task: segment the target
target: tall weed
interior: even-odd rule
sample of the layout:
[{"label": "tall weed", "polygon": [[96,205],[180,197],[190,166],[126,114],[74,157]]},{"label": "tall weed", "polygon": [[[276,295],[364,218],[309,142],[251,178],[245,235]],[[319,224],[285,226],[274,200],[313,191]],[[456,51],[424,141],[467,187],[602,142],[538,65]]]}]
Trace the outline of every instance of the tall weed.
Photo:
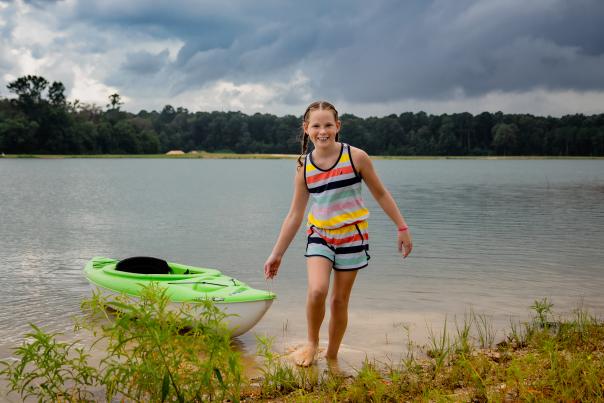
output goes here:
[{"label": "tall weed", "polygon": [[[106,400],[121,399],[137,401],[170,401],[187,402],[225,400],[238,401],[242,384],[240,357],[231,347],[229,333],[224,323],[226,315],[209,301],[193,305],[182,305],[176,310],[172,309],[168,297],[156,284],[142,290],[140,298],[134,299],[124,296],[108,299],[96,293],[81,305],[85,314],[76,324],[76,330],[83,328],[91,330],[95,336],[94,346],[102,341],[106,346],[106,354],[95,368],[88,364],[89,355],[81,348],[74,348],[75,344],[60,343],[56,339],[57,334],[46,333],[34,326],[34,332],[29,335],[31,339],[15,350],[16,362],[2,362],[4,368],[0,373],[11,380],[10,389],[23,397],[32,396],[41,401],[52,400],[80,401],[91,396],[91,390],[102,390]],[[114,316],[108,313],[109,306],[116,310]]]}]

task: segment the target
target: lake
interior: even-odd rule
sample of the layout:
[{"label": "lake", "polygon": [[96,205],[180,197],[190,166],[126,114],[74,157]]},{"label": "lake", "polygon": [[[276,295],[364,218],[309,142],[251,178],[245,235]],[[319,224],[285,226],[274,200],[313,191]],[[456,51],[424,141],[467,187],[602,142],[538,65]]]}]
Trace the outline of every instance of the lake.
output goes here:
[{"label": "lake", "polygon": [[[285,256],[278,278],[268,284],[263,278],[263,263],[270,252],[291,199],[295,160],[41,159],[0,159],[0,273],[3,289],[0,296],[0,357],[20,341],[30,322],[71,334],[71,316],[78,314],[81,300],[90,294],[81,269],[93,255],[120,258],[145,254],[187,264],[217,268],[255,287],[272,289],[279,296],[263,320],[249,333],[239,337],[238,345],[245,354],[254,355],[255,333],[274,336],[277,348],[283,350],[304,342],[306,275],[304,254],[305,236],[302,228]],[[341,348],[343,361],[357,367],[366,355],[380,360],[399,359],[406,346],[405,326],[410,329],[412,340],[425,344],[429,328],[440,329],[446,319],[450,325],[472,311],[490,317],[501,339],[511,320],[527,320],[533,300],[546,297],[554,303],[554,311],[563,315],[582,305],[600,318],[604,312],[604,160],[375,160],[376,169],[404,213],[414,238],[414,252],[403,261],[395,248],[396,229],[365,189],[365,199],[370,209],[370,265],[359,273],[351,298],[349,327]],[[322,342],[326,340],[326,322],[322,332]]]}]

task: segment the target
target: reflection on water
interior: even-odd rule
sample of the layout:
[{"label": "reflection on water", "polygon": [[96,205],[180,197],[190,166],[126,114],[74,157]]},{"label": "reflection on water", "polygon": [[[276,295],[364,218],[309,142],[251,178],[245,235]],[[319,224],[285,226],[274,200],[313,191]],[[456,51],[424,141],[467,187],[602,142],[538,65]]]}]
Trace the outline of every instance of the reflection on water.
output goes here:
[{"label": "reflection on water", "polygon": [[[256,347],[255,333],[275,337],[275,346],[282,351],[304,342],[306,275],[303,232],[293,241],[277,280],[266,284],[261,269],[289,206],[295,162],[286,160],[13,160],[0,160],[0,273],[4,285],[0,298],[0,355],[19,340],[31,322],[71,334],[70,316],[78,314],[80,301],[88,295],[88,286],[81,272],[85,262],[93,256],[124,257],[147,254],[197,266],[215,267],[258,288],[272,288],[279,297],[254,331],[237,338],[240,351],[253,359]],[[357,367],[367,354],[381,360],[400,358],[407,343],[407,329],[416,342],[425,342],[429,328],[460,320],[471,310],[491,316],[501,337],[510,320],[527,318],[533,300],[548,297],[558,312],[569,312],[581,302],[599,316],[604,312],[604,253],[601,247],[604,236],[604,160],[514,161],[424,160],[420,161],[375,161],[376,168],[402,209],[412,229],[415,246],[412,256],[403,261],[394,247],[396,229],[366,191],[366,200],[372,212],[370,220],[370,266],[361,272],[352,294],[349,327],[341,349],[344,366]],[[326,340],[327,332],[325,325],[321,337]]]}]

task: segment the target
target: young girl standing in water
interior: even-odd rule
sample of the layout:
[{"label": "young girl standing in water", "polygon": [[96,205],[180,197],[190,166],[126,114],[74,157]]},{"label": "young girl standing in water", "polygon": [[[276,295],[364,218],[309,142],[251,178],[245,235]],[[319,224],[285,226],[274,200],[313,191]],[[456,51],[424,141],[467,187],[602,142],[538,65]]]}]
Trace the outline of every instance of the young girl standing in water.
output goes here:
[{"label": "young girl standing in water", "polygon": [[[313,200],[307,220],[308,236],[306,252],[308,283],[306,311],[308,328],[306,345],[294,353],[297,365],[308,366],[315,360],[319,342],[319,333],[325,312],[325,301],[328,294],[332,269],[334,273],[330,302],[331,315],[330,319],[328,347],[325,355],[328,360],[335,360],[347,325],[349,298],[358,270],[369,265],[367,221],[369,214],[361,196],[361,180],[365,182],[375,199],[396,226],[398,248],[406,258],[412,250],[412,241],[408,227],[395,202],[378,177],[368,155],[362,150],[337,141],[341,125],[336,108],[326,101],[318,101],[309,105],[303,116],[302,154],[299,160],[294,182],[294,192],[292,202],[275,245],[264,266],[265,278],[273,278],[277,273],[283,256],[301,224],[309,197]],[[308,139],[315,145],[313,151],[307,154]]]}]

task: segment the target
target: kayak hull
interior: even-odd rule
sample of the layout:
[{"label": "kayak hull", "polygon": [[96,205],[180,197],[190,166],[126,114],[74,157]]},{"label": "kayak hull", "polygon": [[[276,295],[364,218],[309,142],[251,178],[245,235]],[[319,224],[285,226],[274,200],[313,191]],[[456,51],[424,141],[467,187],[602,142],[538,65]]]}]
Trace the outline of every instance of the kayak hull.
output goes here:
[{"label": "kayak hull", "polygon": [[126,295],[133,298],[138,298],[140,290],[144,287],[154,283],[160,286],[166,293],[170,301],[168,308],[177,311],[183,303],[196,304],[203,300],[210,300],[221,310],[228,315],[224,321],[230,330],[232,337],[241,335],[253,328],[262,318],[268,310],[276,297],[274,293],[251,288],[246,284],[231,277],[226,276],[214,269],[208,269],[172,263],[168,263],[173,273],[148,275],[136,273],[119,272],[116,268],[117,260],[97,257],[90,260],[84,268],[84,273],[93,290],[97,290],[110,299],[120,295]]}]

